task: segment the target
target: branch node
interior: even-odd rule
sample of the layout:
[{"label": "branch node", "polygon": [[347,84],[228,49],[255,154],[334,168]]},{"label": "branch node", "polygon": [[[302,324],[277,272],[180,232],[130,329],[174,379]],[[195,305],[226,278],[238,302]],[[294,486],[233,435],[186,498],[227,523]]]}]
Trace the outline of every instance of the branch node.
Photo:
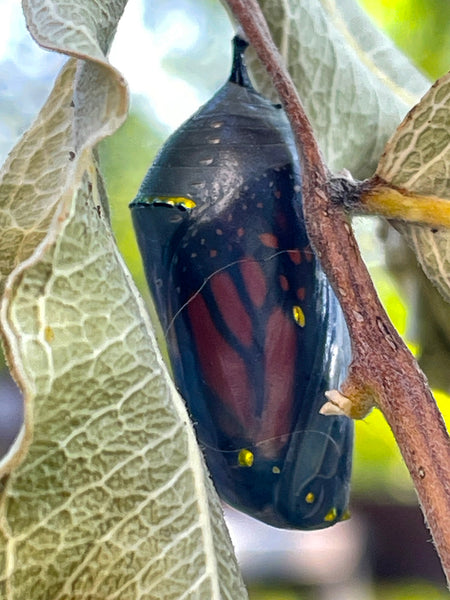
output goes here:
[{"label": "branch node", "polygon": [[344,385],[347,389],[345,394],[335,389],[324,392],[328,401],[322,407],[319,412],[325,415],[344,415],[354,419],[364,419],[377,404],[375,399],[376,395],[365,386],[360,384],[353,385],[350,378]]},{"label": "branch node", "polygon": [[333,389],[325,392],[325,395],[328,401],[321,408],[319,412],[324,415],[337,415],[342,416],[342,415],[351,417],[352,413],[353,405],[351,399],[350,399],[337,390]]}]

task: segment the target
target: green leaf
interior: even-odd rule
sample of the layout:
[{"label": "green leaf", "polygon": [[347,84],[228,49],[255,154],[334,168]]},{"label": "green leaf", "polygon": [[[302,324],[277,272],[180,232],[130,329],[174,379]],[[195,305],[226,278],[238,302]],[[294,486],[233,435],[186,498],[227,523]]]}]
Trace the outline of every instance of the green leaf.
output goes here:
[{"label": "green leaf", "polygon": [[[391,138],[381,159],[376,174],[389,183],[414,193],[426,195],[431,195],[450,200],[450,132],[450,72],[434,84],[420,102],[410,112]],[[396,227],[414,251],[426,275],[437,287],[445,299],[450,303],[450,232],[448,228],[430,228],[425,226],[396,223]]]},{"label": "green leaf", "polygon": [[125,2],[94,3],[86,0],[71,5],[63,0],[24,2],[30,31],[42,45],[84,60],[69,59],[37,120],[12,152],[0,175],[1,240],[9,240],[1,264],[4,291],[0,320],[9,365],[24,394],[25,422],[17,441],[0,464],[2,476],[0,548],[1,553],[0,596],[8,600],[49,597],[62,599],[115,598],[137,600],[151,598],[228,598],[233,600],[247,597],[224,523],[220,503],[209,479],[185,408],[173,385],[157,348],[147,313],[117,249],[109,224],[107,202],[92,147],[122,123],[127,111],[127,88],[120,74],[107,63],[106,54]]}]

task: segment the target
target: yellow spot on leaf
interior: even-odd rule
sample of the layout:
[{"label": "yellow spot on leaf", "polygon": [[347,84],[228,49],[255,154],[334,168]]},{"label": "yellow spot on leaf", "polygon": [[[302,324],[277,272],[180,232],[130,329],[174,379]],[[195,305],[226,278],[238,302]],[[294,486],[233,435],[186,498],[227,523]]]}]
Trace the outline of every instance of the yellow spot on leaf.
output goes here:
[{"label": "yellow spot on leaf", "polygon": [[46,326],[44,331],[44,335],[45,339],[48,343],[51,343],[54,339],[55,336],[54,331],[51,326]]}]

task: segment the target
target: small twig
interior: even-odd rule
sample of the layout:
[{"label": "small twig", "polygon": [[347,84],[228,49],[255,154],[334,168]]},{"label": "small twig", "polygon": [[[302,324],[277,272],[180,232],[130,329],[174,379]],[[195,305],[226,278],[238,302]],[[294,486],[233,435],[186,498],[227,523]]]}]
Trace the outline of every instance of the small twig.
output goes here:
[{"label": "small twig", "polygon": [[356,181],[347,176],[338,175],[331,178],[331,189],[333,198],[338,204],[342,204],[354,215],[361,214],[384,217],[388,219],[401,221],[416,224],[426,225],[432,228],[450,228],[450,203],[448,199],[432,195],[419,194],[392,184],[384,180],[380,176],[376,175],[366,181]]},{"label": "small twig", "polygon": [[378,298],[367,270],[360,256],[353,233],[341,206],[331,201],[331,176],[323,161],[311,127],[294,86],[270,35],[266,21],[256,0],[226,0],[271,77],[289,118],[297,141],[303,175],[303,197],[305,218],[310,240],[343,308],[352,341],[353,359],[346,382],[342,387],[343,396],[334,395],[332,399],[350,402],[350,415],[356,418],[362,417],[372,405],[379,405],[392,429],[415,485],[424,514],[429,526],[448,581],[450,581],[450,442],[441,416],[422,372],[390,322]]}]

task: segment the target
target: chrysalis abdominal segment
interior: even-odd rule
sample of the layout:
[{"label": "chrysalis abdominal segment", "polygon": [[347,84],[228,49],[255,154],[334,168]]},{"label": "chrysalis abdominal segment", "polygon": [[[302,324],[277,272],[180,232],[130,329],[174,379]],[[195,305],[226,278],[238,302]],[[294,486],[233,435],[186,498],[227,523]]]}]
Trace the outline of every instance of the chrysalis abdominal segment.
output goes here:
[{"label": "chrysalis abdominal segment", "polygon": [[350,359],[348,334],[340,307],[309,244],[303,219],[300,170],[293,136],[284,112],[259,95],[251,86],[243,62],[244,42],[236,37],[233,71],[229,82],[167,141],[145,178],[131,209],[149,286],[165,334],[175,381],[187,404],[217,490],[223,499],[237,508],[272,525],[304,529],[325,528],[346,517],[351,469],[353,426],[349,418],[319,415],[326,390],[339,388]]},{"label": "chrysalis abdominal segment", "polygon": [[[252,466],[254,457],[251,447],[231,450],[222,450],[215,447],[211,447],[204,444],[210,451],[215,451],[225,453],[233,454],[237,455],[236,464],[243,466]],[[340,447],[328,433],[319,430],[294,430],[289,433],[290,436],[303,434],[307,431],[310,434],[316,434],[319,436],[323,436],[326,438],[326,442],[334,445],[336,453],[340,453]],[[276,442],[277,438],[268,439],[262,440],[253,446],[253,450],[264,445],[265,443]]]}]

